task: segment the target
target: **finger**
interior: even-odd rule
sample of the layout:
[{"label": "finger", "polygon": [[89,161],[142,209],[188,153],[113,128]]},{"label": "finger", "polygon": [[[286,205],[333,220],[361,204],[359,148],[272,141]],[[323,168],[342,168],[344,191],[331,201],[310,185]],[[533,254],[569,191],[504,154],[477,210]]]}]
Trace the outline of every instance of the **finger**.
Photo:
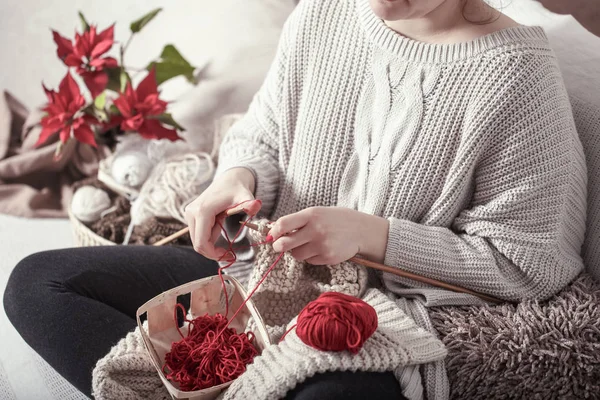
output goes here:
[{"label": "finger", "polygon": [[214,225],[212,229],[210,241],[216,246],[217,240],[221,237],[222,231],[221,227],[218,223]]},{"label": "finger", "polygon": [[304,261],[312,265],[327,265],[328,263],[326,259],[322,256],[321,255],[317,255],[309,258],[306,258]]},{"label": "finger", "polygon": [[196,248],[195,235],[195,218],[192,217],[187,219],[188,225],[188,229],[189,227],[188,233],[192,242],[193,247]]},{"label": "finger", "polygon": [[259,198],[250,202],[244,207],[244,211],[251,217],[255,216],[260,210],[262,207],[262,202]]},{"label": "finger", "polygon": [[291,254],[295,259],[299,261],[303,261],[314,257],[319,255],[319,251],[314,244],[310,243],[298,247],[292,250]]},{"label": "finger", "polygon": [[285,234],[290,233],[294,230],[303,228],[310,220],[309,212],[306,210],[302,210],[302,211],[292,214],[284,216],[278,219],[272,226],[269,233],[275,241],[276,240]]},{"label": "finger", "polygon": [[215,223],[215,216],[207,216],[204,214],[200,214],[196,220],[195,232],[196,248],[197,251],[206,257],[215,260],[217,260],[223,256],[226,250],[222,249],[218,249],[214,246],[214,242],[211,241],[212,233],[212,229],[216,224],[217,228],[219,225]]},{"label": "finger", "polygon": [[278,252],[284,252],[289,251],[305,244],[309,242],[312,238],[311,233],[308,227],[304,227],[293,233],[288,234],[280,237],[273,242],[273,249]]}]

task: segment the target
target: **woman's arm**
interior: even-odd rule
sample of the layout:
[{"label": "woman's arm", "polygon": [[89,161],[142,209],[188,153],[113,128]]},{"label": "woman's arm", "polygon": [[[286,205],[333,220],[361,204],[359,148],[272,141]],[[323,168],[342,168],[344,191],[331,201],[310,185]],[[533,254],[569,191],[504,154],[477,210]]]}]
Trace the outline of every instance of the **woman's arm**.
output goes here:
[{"label": "woman's arm", "polygon": [[[511,112],[498,115],[485,152],[475,170],[474,193],[469,207],[458,214],[450,228],[424,225],[402,219],[390,218],[385,263],[416,273],[509,300],[519,300],[524,298],[545,299],[559,291],[582,270],[583,265],[580,253],[585,231],[587,174],[584,155],[573,121],[570,104],[557,67],[539,69],[525,79],[507,100],[512,106]],[[387,284],[395,285],[390,278]]]}]

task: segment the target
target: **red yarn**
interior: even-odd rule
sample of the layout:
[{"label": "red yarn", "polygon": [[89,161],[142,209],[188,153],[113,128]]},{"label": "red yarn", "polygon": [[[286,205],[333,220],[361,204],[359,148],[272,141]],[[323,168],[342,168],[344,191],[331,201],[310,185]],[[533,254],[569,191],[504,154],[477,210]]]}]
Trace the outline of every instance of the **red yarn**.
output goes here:
[{"label": "red yarn", "polygon": [[[162,371],[169,380],[179,383],[181,390],[186,391],[200,390],[231,381],[243,373],[248,365],[258,353],[253,343],[255,335],[251,332],[238,334],[234,328],[228,328],[230,321],[234,320],[237,315],[282,257],[282,252],[229,320],[226,317],[229,313],[229,299],[222,272],[236,261],[236,256],[233,244],[245,225],[245,220],[241,225],[233,239],[229,238],[222,225],[221,219],[217,217],[217,222],[224,233],[229,249],[219,261],[229,254],[231,258],[225,266],[219,268],[218,272],[225,295],[225,316],[221,314],[200,316],[192,320],[185,318],[188,323],[188,333],[185,337],[179,328],[177,318],[177,310],[181,309],[185,315],[187,311],[180,303],[175,306],[174,318],[177,329],[182,339],[172,343],[171,351],[165,355],[165,363]],[[266,243],[256,243],[251,246],[261,245]],[[230,207],[237,207],[245,202]]]},{"label": "red yarn", "polygon": [[[246,224],[245,220],[233,239],[229,239],[220,218],[216,219],[228,243],[228,251],[219,261],[227,255],[231,255],[227,265],[221,267],[218,271],[226,301],[225,316],[221,314],[200,316],[192,320],[184,319],[189,323],[187,337],[182,334],[177,322],[177,310],[181,309],[185,315],[187,310],[180,304],[176,305],[174,316],[176,326],[182,339],[172,344],[171,351],[166,354],[163,371],[168,379],[179,383],[181,390],[188,391],[204,389],[234,380],[245,371],[247,366],[259,352],[253,345],[254,337],[253,332],[237,333],[235,329],[228,327],[283,256],[284,252],[280,254],[229,320],[225,317],[229,313],[229,302],[222,271],[232,265],[237,260],[233,244]],[[377,327],[377,316],[375,310],[369,304],[355,297],[335,292],[326,292],[308,304],[300,313],[296,324],[281,337],[281,341],[292,328],[296,327],[299,338],[306,344],[314,348],[325,351],[338,351],[347,350],[353,353],[357,353],[369,337],[373,334]],[[256,243],[250,246],[266,244],[272,242],[273,238],[269,234],[265,242]],[[239,206],[242,202],[230,208]]]},{"label": "red yarn", "polygon": [[296,334],[306,344],[314,348],[324,351],[340,351],[347,350],[354,354],[360,350],[365,342],[375,331],[378,325],[377,314],[373,307],[359,298],[336,292],[327,292],[322,294],[315,300],[309,303],[298,315],[297,324],[290,329],[296,328]]},{"label": "red yarn", "polygon": [[[213,316],[207,314],[191,320],[185,319],[189,324],[188,335],[184,336],[181,332],[182,340],[172,343],[171,351],[166,354],[163,371],[168,379],[179,383],[181,390],[186,391],[200,390],[228,382],[236,378],[244,372],[246,367],[258,353],[253,343],[254,339],[252,332],[238,334],[235,329],[226,327],[228,323],[227,319],[219,313]],[[179,308],[185,313],[185,309],[181,304],[177,304],[175,311]]]}]

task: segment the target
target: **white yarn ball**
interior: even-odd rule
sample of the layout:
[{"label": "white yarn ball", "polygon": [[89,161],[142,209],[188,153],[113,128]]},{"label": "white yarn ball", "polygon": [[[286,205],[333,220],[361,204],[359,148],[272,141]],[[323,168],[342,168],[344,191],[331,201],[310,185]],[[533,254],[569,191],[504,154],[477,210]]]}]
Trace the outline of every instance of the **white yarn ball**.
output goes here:
[{"label": "white yarn ball", "polygon": [[91,223],[100,219],[101,213],[111,207],[111,202],[107,193],[100,189],[90,186],[83,186],[74,193],[71,203],[71,213],[79,220],[86,223]]},{"label": "white yarn ball", "polygon": [[115,155],[111,165],[111,176],[119,183],[126,186],[136,188],[141,186],[148,177],[153,167],[153,164],[146,154],[142,152],[123,152],[125,153]]}]

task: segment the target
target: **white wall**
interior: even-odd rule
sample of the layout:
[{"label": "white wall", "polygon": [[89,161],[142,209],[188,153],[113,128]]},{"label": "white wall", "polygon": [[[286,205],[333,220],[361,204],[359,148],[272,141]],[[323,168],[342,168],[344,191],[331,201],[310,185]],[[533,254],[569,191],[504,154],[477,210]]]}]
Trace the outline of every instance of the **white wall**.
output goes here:
[{"label": "white wall", "polygon": [[[227,49],[259,43],[265,47],[265,54],[271,56],[272,43],[276,43],[282,22],[294,3],[288,0],[180,0],[176,1],[158,0],[95,0],[0,0],[0,89],[8,90],[30,107],[37,106],[45,100],[41,85],[42,80],[50,87],[55,87],[66,72],[66,68],[56,56],[50,28],[57,30],[64,36],[72,38],[74,29],[79,27],[77,11],[81,10],[91,22],[97,23],[101,29],[116,21],[116,40],[126,41],[129,34],[129,23],[156,7],[163,7],[163,11],[132,41],[126,60],[128,65],[144,67],[152,58],[157,57],[165,44],[172,42],[193,65],[201,65],[207,58],[214,59],[218,63],[225,63],[227,58],[233,55]],[[165,87],[165,94],[172,98],[190,88],[182,78]],[[256,27],[262,27],[259,35],[256,31]],[[260,57],[260,47],[256,53]]]}]

